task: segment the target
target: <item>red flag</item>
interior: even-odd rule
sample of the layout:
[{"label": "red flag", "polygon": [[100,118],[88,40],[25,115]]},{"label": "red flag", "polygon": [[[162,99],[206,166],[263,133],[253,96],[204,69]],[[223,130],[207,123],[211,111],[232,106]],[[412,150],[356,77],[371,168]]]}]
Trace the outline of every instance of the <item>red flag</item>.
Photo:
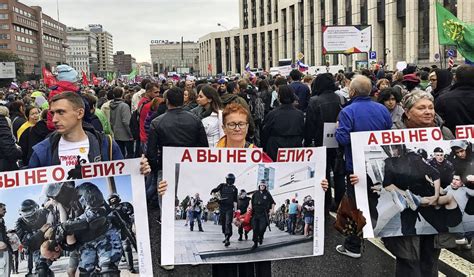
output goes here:
[{"label": "red flag", "polygon": [[91,73],[92,77],[92,81],[94,86],[100,85],[99,84],[99,82],[94,73]]},{"label": "red flag", "polygon": [[57,84],[57,81],[53,74],[48,70],[44,67],[42,69],[43,78],[45,85],[49,87]]},{"label": "red flag", "polygon": [[86,75],[84,71],[82,71],[82,84],[85,86],[89,86],[89,82]]}]

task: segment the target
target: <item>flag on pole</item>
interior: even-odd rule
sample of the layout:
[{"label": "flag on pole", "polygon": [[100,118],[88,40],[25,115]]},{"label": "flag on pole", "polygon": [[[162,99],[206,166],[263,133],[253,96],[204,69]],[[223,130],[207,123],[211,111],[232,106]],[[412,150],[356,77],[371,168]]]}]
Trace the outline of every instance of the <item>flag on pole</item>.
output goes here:
[{"label": "flag on pole", "polygon": [[57,81],[53,74],[48,70],[44,67],[43,66],[42,71],[44,84],[48,87],[53,86],[57,84]]},{"label": "flag on pole", "polygon": [[302,60],[298,60],[297,63],[297,67],[299,71],[304,72],[308,70],[309,68],[310,67],[302,62],[300,61]]},{"label": "flag on pole", "polygon": [[440,3],[436,2],[437,25],[439,45],[455,45],[460,54],[464,57],[470,60],[474,60],[474,24],[469,24],[464,22],[460,20],[455,16],[448,10],[441,5]]},{"label": "flag on pole", "polygon": [[94,86],[96,86],[100,83],[99,82],[97,78],[94,73],[91,73],[92,77],[92,82]]},{"label": "flag on pole", "polygon": [[89,82],[87,78],[87,76],[83,70],[82,71],[82,84],[85,86],[89,86]]},{"label": "flag on pole", "polygon": [[129,80],[135,79],[135,78],[137,74],[137,70],[135,69],[134,69],[130,72],[129,76]]},{"label": "flag on pole", "polygon": [[251,68],[250,70],[250,65],[248,62],[245,67],[245,71],[250,72]]}]

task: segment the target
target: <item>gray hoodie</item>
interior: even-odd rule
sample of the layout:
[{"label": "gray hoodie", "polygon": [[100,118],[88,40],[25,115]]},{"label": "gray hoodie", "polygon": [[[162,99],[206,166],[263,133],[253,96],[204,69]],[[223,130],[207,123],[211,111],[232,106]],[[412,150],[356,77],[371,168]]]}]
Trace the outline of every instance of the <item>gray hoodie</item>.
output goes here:
[{"label": "gray hoodie", "polygon": [[133,140],[133,137],[129,127],[131,115],[131,111],[129,106],[124,102],[120,99],[116,99],[110,102],[110,121],[112,129],[114,133],[115,140],[120,141],[129,141]]}]

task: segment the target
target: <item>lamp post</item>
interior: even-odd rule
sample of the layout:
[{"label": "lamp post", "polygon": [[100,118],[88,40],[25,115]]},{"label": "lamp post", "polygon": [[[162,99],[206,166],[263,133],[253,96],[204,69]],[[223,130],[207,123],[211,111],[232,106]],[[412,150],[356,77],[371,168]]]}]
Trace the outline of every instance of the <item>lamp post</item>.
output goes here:
[{"label": "lamp post", "polygon": [[[226,54],[226,64],[225,75],[227,75],[227,72],[232,68],[231,63],[231,55],[230,51],[231,39],[231,34],[229,29],[220,23],[217,23],[217,26],[222,27],[223,29],[227,31],[229,38],[229,47],[225,46],[226,51],[225,56]],[[224,44],[226,44],[226,40],[224,37]],[[227,54],[228,52],[228,56]]]}]

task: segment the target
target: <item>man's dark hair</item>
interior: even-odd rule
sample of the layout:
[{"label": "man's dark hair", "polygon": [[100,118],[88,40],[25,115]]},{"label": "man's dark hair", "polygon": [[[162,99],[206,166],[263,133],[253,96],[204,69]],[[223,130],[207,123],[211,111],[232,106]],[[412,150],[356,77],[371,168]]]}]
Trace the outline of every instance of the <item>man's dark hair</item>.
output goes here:
[{"label": "man's dark hair", "polygon": [[151,82],[151,80],[147,78],[143,79],[140,84],[140,85],[142,89],[145,89],[147,84]]},{"label": "man's dark hair", "polygon": [[287,85],[288,83],[286,78],[281,76],[279,77],[277,77],[274,83],[275,86],[278,87],[282,85]]},{"label": "man's dark hair", "polygon": [[146,92],[147,92],[151,90],[154,88],[160,89],[160,85],[158,83],[152,82],[151,81],[147,83],[145,87]]},{"label": "man's dark hair", "polygon": [[166,93],[166,98],[168,102],[168,104],[175,107],[179,107],[183,105],[184,99],[184,93],[182,89],[178,87],[171,87]]},{"label": "man's dark hair", "polygon": [[456,72],[456,83],[469,83],[474,84],[474,66],[464,64],[457,67]]},{"label": "man's dark hair", "polygon": [[344,77],[349,80],[352,80],[353,76],[354,78],[355,73],[353,72],[346,72],[348,73],[344,73]]},{"label": "man's dark hair", "polygon": [[6,204],[2,203],[0,203],[0,208],[6,207]]},{"label": "man's dark hair", "polygon": [[290,73],[290,76],[293,81],[297,81],[301,80],[303,74],[298,70],[297,69],[293,69]]},{"label": "man's dark hair", "polygon": [[66,100],[70,102],[74,108],[81,108],[85,109],[85,105],[83,100],[81,96],[77,93],[76,92],[66,91],[67,92],[63,92],[52,97],[53,98],[49,101],[52,103],[53,103],[60,100]]},{"label": "man's dark hair", "polygon": [[293,103],[296,99],[294,92],[294,90],[288,85],[281,85],[280,87],[279,85],[278,95],[280,103],[285,104],[289,104]]},{"label": "man's dark hair", "polygon": [[115,87],[112,92],[113,92],[114,98],[115,99],[120,99],[122,97],[123,93],[123,89],[119,87]]},{"label": "man's dark hair", "polygon": [[97,97],[91,94],[84,94],[84,98],[88,101],[89,107],[94,107],[95,109],[97,102]]},{"label": "man's dark hair", "polygon": [[[113,100],[114,98],[114,94],[113,90],[110,90],[108,91],[106,96],[107,100]],[[118,88],[120,87],[115,87]]]},{"label": "man's dark hair", "polygon": [[236,87],[237,81],[231,81],[230,83],[229,81],[226,87],[227,93],[233,93],[233,91],[234,91]]}]

